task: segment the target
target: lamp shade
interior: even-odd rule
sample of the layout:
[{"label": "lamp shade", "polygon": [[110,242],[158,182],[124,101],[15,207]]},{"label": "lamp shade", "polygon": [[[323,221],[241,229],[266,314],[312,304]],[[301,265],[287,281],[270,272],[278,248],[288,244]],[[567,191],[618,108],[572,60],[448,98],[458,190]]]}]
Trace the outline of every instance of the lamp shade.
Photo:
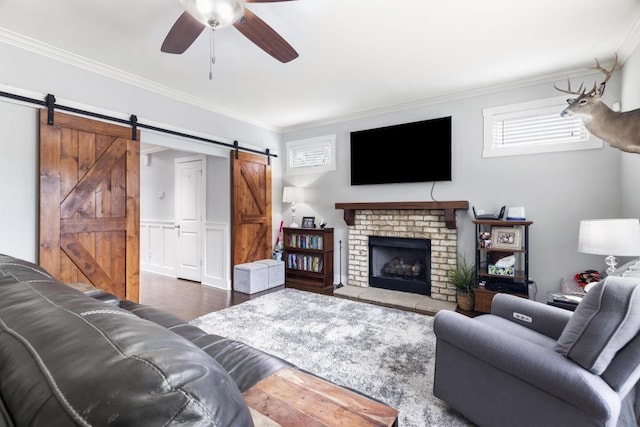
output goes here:
[{"label": "lamp shade", "polygon": [[580,221],[578,251],[582,253],[602,255],[627,256],[640,256],[640,221],[637,219],[592,219]]},{"label": "lamp shade", "polygon": [[304,189],[299,187],[284,187],[283,194],[282,203],[299,203],[304,202]]}]

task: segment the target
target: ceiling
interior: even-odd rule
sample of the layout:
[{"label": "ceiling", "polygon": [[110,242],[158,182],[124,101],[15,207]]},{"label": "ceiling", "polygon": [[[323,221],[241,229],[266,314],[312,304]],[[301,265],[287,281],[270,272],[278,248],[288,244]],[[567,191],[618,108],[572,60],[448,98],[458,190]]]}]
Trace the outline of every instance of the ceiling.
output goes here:
[{"label": "ceiling", "polygon": [[163,39],[183,10],[178,0],[120,0],[98,1],[76,0],[0,0],[0,41],[25,46],[79,65],[96,62],[128,81],[229,116],[280,131],[284,131],[396,109],[515,82],[558,77],[593,65],[593,57],[610,62],[617,51],[623,62],[640,39],[640,0],[392,0],[303,0],[257,4],[246,6],[287,40],[298,52],[300,57],[284,65],[262,51],[231,26],[215,31],[213,77],[209,79],[210,31],[205,31],[182,56],[159,52]]}]

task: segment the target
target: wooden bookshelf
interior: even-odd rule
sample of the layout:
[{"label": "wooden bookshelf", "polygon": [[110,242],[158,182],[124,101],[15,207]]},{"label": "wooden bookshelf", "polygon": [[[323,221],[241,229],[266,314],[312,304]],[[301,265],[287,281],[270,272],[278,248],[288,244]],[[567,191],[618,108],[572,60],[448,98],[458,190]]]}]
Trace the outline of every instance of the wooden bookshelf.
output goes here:
[{"label": "wooden bookshelf", "polygon": [[333,228],[283,228],[283,259],[285,263],[285,286],[302,290],[333,295],[333,249],[334,244],[333,233]]}]

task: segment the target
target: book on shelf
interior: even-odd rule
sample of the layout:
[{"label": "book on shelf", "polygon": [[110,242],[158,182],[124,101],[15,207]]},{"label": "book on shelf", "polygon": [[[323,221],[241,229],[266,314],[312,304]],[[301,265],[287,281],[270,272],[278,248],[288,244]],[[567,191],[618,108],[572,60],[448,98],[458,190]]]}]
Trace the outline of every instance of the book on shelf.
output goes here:
[{"label": "book on shelf", "polygon": [[322,272],[323,265],[323,261],[322,257],[309,255],[297,254],[289,254],[287,261],[287,267],[290,269],[315,272],[318,273]]},{"label": "book on shelf", "polygon": [[323,250],[323,237],[315,234],[310,235],[304,234],[290,234],[289,245],[294,248],[306,249]]}]

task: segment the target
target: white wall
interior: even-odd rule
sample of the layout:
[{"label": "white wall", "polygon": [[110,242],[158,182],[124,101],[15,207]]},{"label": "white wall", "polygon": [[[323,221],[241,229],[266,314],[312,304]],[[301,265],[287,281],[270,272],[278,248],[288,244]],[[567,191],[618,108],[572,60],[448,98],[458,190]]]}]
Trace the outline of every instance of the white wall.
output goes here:
[{"label": "white wall", "polygon": [[179,157],[186,157],[192,155],[192,153],[170,150],[166,150],[149,154],[150,162],[147,166],[144,163],[143,155],[141,156],[140,177],[140,185],[141,189],[140,202],[140,216],[141,220],[165,220],[174,221],[175,199],[175,183],[174,181],[175,159]]},{"label": "white wall", "polygon": [[38,155],[37,139],[36,112],[31,108],[18,105],[0,102],[0,242],[0,253],[10,255],[30,261],[36,261],[38,252],[38,200],[36,191],[38,186],[38,176],[36,170]]},{"label": "white wall", "polygon": [[[547,291],[558,291],[562,279],[589,268],[604,269],[602,257],[577,253],[578,220],[593,217],[618,217],[620,213],[620,152],[605,145],[603,149],[497,158],[482,158],[483,108],[557,96],[551,81],[428,105],[393,113],[284,134],[284,142],[335,133],[337,137],[337,171],[322,174],[283,176],[284,185],[304,186],[308,195],[305,203],[298,205],[297,214],[326,218],[335,230],[335,274],[339,268],[338,243],[343,240],[342,269],[342,282],[346,284],[347,261],[346,248],[347,228],[342,218],[343,212],[335,209],[335,202],[420,201],[430,201],[431,183],[360,186],[349,186],[349,131],[452,115],[453,181],[436,184],[434,194],[436,200],[468,200],[470,205],[496,211],[501,206],[525,206],[527,219],[534,222],[530,229],[530,275],[537,285],[537,300],[546,301]],[[469,259],[474,259],[475,236],[471,210],[458,213],[459,250]],[[615,74],[607,88],[605,99],[610,102],[619,100],[619,77]],[[588,87],[594,79],[602,80],[600,74],[584,77]],[[402,149],[402,141],[393,141],[388,149]],[[284,206],[285,223],[289,216],[288,206]]]},{"label": "white wall", "polygon": [[[189,133],[228,143],[237,140],[240,145],[262,150],[268,148],[277,156],[281,143],[281,135],[273,131],[163,96],[159,93],[147,91],[111,78],[6,44],[0,43],[0,90],[44,100],[45,94],[52,93],[59,103],[128,119],[131,114],[137,115],[139,122]],[[0,252],[37,262],[38,246],[37,217],[38,195],[37,116],[35,106],[31,104],[22,105],[0,97],[0,164],[3,181],[0,190],[2,205],[0,212]],[[213,155],[228,156],[228,150],[208,143],[181,139],[141,129],[141,142]],[[274,194],[280,192],[280,159],[272,157]],[[279,212],[281,208],[279,199],[274,198],[274,211]],[[219,215],[224,209],[217,207],[213,211]]]},{"label": "white wall", "polygon": [[230,224],[231,218],[230,201],[231,203],[231,188],[230,183],[231,179],[230,160],[228,156],[224,157],[207,156],[207,196],[206,215],[207,221],[211,221],[222,222]]},{"label": "white wall", "polygon": [[[622,153],[621,170],[622,216],[632,218],[640,218],[640,197],[638,189],[640,185],[640,155],[633,153]],[[632,53],[622,68],[622,106],[621,111],[628,111],[640,108],[640,45]]]}]

